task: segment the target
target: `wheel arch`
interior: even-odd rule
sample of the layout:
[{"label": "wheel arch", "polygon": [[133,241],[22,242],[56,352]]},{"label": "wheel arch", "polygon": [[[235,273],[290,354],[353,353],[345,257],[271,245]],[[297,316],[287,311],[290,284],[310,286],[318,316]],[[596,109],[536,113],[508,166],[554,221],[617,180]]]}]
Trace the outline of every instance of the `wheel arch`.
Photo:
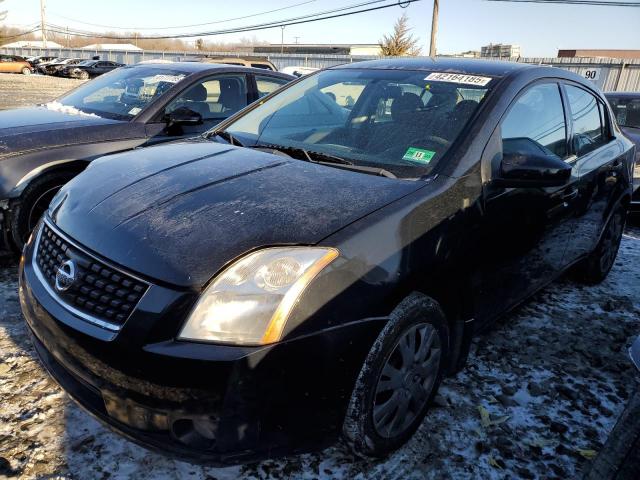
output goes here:
[{"label": "wheel arch", "polygon": [[406,284],[398,304],[414,292],[424,295],[436,301],[444,313],[449,329],[449,364],[447,370],[447,374],[455,374],[465,366],[474,330],[474,321],[473,302],[471,294],[472,288],[471,277],[468,273],[448,274],[444,280],[439,276],[433,277],[430,281],[422,282],[411,281]]},{"label": "wheel arch", "polygon": [[67,160],[61,160],[53,161],[43,165],[41,165],[29,171],[20,179],[9,193],[7,198],[15,200],[19,199],[27,188],[36,180],[47,174],[66,172],[79,174],[86,168],[89,162],[81,160],[71,159]]}]

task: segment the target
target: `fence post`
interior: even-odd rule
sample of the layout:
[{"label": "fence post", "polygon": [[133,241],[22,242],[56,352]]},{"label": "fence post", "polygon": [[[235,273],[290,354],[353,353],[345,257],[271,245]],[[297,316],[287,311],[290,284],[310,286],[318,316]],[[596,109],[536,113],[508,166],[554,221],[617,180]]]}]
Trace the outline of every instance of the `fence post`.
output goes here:
[{"label": "fence post", "polygon": [[616,83],[614,89],[614,91],[620,91],[618,90],[620,83],[621,79],[625,69],[626,64],[626,60],[622,60],[622,63],[620,67],[619,74],[617,78]]}]

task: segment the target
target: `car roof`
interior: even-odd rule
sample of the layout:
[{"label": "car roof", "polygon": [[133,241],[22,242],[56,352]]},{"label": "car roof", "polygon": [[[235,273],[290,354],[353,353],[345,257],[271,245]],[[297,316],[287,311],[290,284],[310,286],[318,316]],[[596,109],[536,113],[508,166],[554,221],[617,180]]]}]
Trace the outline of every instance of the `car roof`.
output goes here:
[{"label": "car roof", "polygon": [[513,72],[517,72],[528,69],[536,68],[536,66],[522,63],[501,61],[472,59],[448,58],[415,57],[413,58],[393,58],[350,63],[351,64],[340,65],[332,68],[340,69],[344,68],[367,69],[410,70],[421,70],[433,72],[452,72],[477,75],[485,75],[499,77],[505,76]]},{"label": "car roof", "polygon": [[[260,70],[263,73],[268,72],[263,69],[255,69],[238,65],[212,63],[192,62],[172,62],[170,63],[151,63],[137,64],[126,66],[126,68],[138,68],[140,67],[147,68],[151,67],[156,69],[167,70],[179,70],[191,73],[216,70],[229,69],[233,70],[252,71]],[[276,74],[280,72],[272,72]]]},{"label": "car roof", "polygon": [[291,80],[296,79],[296,77],[285,73],[276,71],[249,67],[238,65],[196,62],[173,62],[169,63],[148,63],[129,65],[124,66],[123,68],[152,68],[162,70],[173,71],[178,70],[190,74],[205,72],[214,72],[218,70],[226,72],[250,72],[255,74],[276,76],[285,79]]},{"label": "car roof", "polygon": [[610,97],[615,97],[634,98],[640,98],[640,92],[605,92],[605,96]]}]

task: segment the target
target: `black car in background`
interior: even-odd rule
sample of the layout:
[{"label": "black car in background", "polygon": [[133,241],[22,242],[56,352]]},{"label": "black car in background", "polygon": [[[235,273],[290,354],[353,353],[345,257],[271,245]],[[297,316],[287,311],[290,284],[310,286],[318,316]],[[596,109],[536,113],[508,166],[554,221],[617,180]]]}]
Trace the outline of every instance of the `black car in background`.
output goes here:
[{"label": "black car in background", "polygon": [[84,169],[91,160],[109,153],[200,134],[262,96],[273,91],[295,78],[282,73],[225,65],[190,63],[148,64],[124,67],[86,83],[55,101],[35,107],[0,111],[0,251],[3,244],[21,246],[59,188]]},{"label": "black car in background", "polygon": [[632,198],[630,209],[635,213],[640,212],[640,92],[610,92],[605,94],[610,104],[618,124],[623,132],[636,146],[636,164],[634,172],[634,188],[635,192]]},{"label": "black car in background", "polygon": [[84,80],[96,77],[121,67],[125,64],[110,61],[98,60],[85,60],[74,65],[70,65],[63,68],[59,73],[63,76],[71,78],[84,79]]},{"label": "black car in background", "polygon": [[404,443],[420,425],[442,378],[464,366],[472,336],[571,268],[584,283],[602,282],[615,261],[630,199],[634,146],[619,130],[603,95],[583,78],[560,69],[511,63],[445,59],[398,59],[349,64],[310,74],[235,115],[200,138],[144,148],[99,159],[58,192],[25,249],[20,271],[20,302],[40,358],[53,377],[86,409],[131,439],[174,455],[218,463],[236,463],[325,444],[341,433],[358,454],[383,455]]}]

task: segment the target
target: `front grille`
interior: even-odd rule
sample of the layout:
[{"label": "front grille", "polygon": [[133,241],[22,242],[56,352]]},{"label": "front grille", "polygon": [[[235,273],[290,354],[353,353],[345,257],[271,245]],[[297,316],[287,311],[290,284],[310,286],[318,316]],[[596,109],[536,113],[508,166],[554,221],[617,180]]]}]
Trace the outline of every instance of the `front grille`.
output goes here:
[{"label": "front grille", "polygon": [[[98,324],[106,324],[116,330],[124,324],[148,288],[146,284],[105,264],[64,238],[45,223],[40,234],[36,255],[36,263],[49,287],[62,302],[83,314],[88,321],[96,320]],[[56,277],[59,267],[69,260],[73,261],[76,271],[75,280],[67,290],[61,291],[56,288]]]}]

